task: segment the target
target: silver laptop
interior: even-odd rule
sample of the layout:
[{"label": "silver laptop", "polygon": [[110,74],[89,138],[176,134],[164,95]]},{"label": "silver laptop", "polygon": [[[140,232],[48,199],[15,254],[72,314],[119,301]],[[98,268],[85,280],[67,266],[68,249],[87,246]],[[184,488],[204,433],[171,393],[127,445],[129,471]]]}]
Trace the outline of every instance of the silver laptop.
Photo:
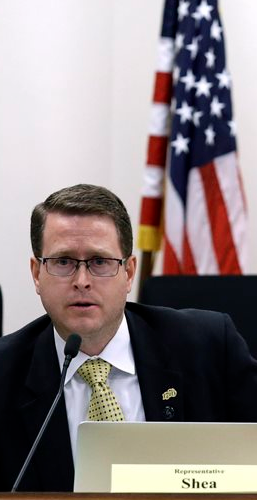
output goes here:
[{"label": "silver laptop", "polygon": [[112,492],[112,468],[114,464],[170,464],[257,465],[257,424],[253,423],[188,423],[146,422],[82,422],[79,426],[78,430],[77,453],[75,463],[75,473],[74,492]]}]

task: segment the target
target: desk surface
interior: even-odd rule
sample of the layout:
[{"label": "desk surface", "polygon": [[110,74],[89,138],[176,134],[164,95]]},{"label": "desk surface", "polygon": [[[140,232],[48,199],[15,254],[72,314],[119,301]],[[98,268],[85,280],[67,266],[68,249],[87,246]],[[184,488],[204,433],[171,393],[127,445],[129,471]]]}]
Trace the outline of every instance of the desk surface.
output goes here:
[{"label": "desk surface", "polygon": [[70,500],[74,497],[74,500],[80,499],[81,500],[190,500],[188,499],[201,500],[257,500],[257,493],[249,493],[244,494],[240,493],[236,494],[222,493],[195,493],[181,494],[177,493],[173,494],[165,493],[155,493],[151,494],[147,493],[142,493],[138,494],[134,493],[61,493],[53,492],[55,493],[18,492],[13,493],[0,493],[0,500],[26,500],[24,499],[33,500]]}]

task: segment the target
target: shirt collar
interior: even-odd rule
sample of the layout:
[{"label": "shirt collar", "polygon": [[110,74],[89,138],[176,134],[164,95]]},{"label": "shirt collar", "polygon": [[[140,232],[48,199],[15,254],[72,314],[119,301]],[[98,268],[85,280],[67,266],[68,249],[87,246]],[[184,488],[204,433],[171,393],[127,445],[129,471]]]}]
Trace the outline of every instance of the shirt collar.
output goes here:
[{"label": "shirt collar", "polygon": [[[124,314],[121,324],[116,333],[100,354],[95,357],[100,357],[111,364],[116,368],[130,374],[135,374],[135,365],[129,333],[127,322]],[[86,360],[90,358],[89,356],[81,351],[79,351],[77,356],[72,360],[68,368],[65,381],[65,385],[68,383],[77,371],[77,370]],[[54,337],[56,349],[60,367],[62,369],[65,357],[64,352],[65,343],[54,327]]]}]

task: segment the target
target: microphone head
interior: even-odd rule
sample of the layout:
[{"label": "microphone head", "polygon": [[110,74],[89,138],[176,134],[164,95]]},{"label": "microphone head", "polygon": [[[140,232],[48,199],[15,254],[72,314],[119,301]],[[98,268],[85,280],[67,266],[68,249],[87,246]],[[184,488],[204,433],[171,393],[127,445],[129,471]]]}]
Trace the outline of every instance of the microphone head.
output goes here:
[{"label": "microphone head", "polygon": [[74,333],[68,337],[68,338],[65,345],[64,352],[65,356],[69,356],[72,358],[76,357],[76,356],[78,353],[82,340],[80,336],[78,334]]}]

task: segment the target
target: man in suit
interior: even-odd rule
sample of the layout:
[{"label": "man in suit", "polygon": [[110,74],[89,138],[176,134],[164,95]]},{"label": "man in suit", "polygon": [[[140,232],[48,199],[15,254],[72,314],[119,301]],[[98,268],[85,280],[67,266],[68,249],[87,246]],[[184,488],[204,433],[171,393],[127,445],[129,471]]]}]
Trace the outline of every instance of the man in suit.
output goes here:
[{"label": "man in suit", "polygon": [[73,331],[81,336],[82,342],[79,353],[72,361],[67,372],[64,393],[19,487],[23,491],[72,491],[73,487],[77,427],[80,421],[87,419],[92,390],[77,371],[89,359],[101,358],[111,366],[107,382],[114,394],[125,421],[257,421],[257,363],[250,355],[247,347],[228,316],[219,313],[191,310],[178,311],[126,302],[127,295],[130,291],[136,270],[136,259],[132,252],[132,232],[129,216],[121,200],[105,188],[89,185],[78,185],[60,190],[35,207],[31,219],[31,237],[33,252],[31,270],[36,289],[47,313],[20,330],[0,340],[0,491],[10,491],[27,455],[58,390],[64,357],[63,350],[67,339]]}]

